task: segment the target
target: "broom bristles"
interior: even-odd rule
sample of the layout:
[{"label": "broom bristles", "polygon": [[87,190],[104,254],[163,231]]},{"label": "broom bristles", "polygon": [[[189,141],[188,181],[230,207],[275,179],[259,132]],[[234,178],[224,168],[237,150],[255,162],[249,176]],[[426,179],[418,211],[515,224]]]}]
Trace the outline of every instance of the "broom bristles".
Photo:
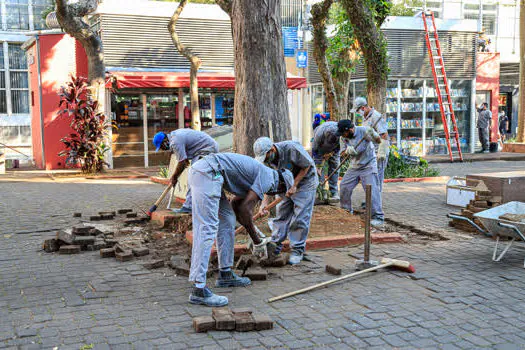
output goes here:
[{"label": "broom bristles", "polygon": [[411,262],[406,261],[388,258],[384,258],[381,260],[381,264],[392,263],[391,267],[410,273],[415,273],[416,270],[414,266],[409,263]]}]

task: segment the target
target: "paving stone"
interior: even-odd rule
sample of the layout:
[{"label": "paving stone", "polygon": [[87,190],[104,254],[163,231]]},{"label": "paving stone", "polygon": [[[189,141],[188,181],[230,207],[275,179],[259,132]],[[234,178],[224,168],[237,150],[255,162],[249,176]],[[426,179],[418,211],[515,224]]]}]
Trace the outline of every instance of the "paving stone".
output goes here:
[{"label": "paving stone", "polygon": [[329,264],[327,266],[326,264],[325,271],[328,273],[334,275],[341,275],[342,273],[342,268],[339,266],[337,266]]},{"label": "paving stone", "polygon": [[87,236],[92,235],[92,233],[95,228],[96,227],[90,226],[74,226],[72,229],[72,234],[78,236]]},{"label": "paving stone", "polygon": [[82,217],[82,213],[80,212],[75,212],[74,214],[73,212],[73,217],[79,218],[77,217]]},{"label": "paving stone", "polygon": [[235,320],[233,315],[230,309],[226,307],[218,308],[213,307],[212,310],[212,316],[216,323],[216,330],[235,330]]},{"label": "paving stone", "polygon": [[138,256],[136,257],[144,256],[148,255],[150,253],[148,248],[146,247],[137,247],[132,249],[133,255]]},{"label": "paving stone", "polygon": [[113,248],[103,248],[105,249],[100,249],[100,254],[101,258],[104,258],[115,257],[115,249]]},{"label": "paving stone", "polygon": [[49,253],[58,251],[60,246],[59,243],[60,242],[56,239],[48,239],[44,241],[42,246],[43,250]]},{"label": "paving stone", "polygon": [[137,218],[138,214],[136,213],[126,213],[126,218]]},{"label": "paving stone", "polygon": [[257,331],[259,331],[273,329],[273,322],[271,318],[268,315],[255,313],[252,316],[255,321],[255,327]]},{"label": "paving stone", "polygon": [[70,230],[59,230],[56,235],[56,239],[62,242],[67,245],[72,245],[74,241],[75,235],[72,234]]},{"label": "paving stone", "polygon": [[235,321],[235,330],[241,332],[248,332],[254,330],[255,330],[256,323],[254,319],[252,317],[252,313],[250,312],[235,312],[237,313],[233,313],[233,314]]},{"label": "paving stone", "polygon": [[79,245],[62,245],[61,247],[60,245],[59,252],[61,254],[75,254],[80,253],[81,249],[81,246]]},{"label": "paving stone", "polygon": [[244,272],[243,276],[247,277],[252,281],[262,281],[267,280],[267,275],[268,275],[267,271],[260,268],[251,268]]},{"label": "paving stone", "polygon": [[120,214],[125,214],[129,213],[133,211],[133,209],[123,208],[125,209],[118,209],[117,213]]},{"label": "paving stone", "polygon": [[147,269],[155,269],[164,267],[164,260],[161,259],[153,261],[149,262],[148,262],[142,265]]},{"label": "paving stone", "polygon": [[126,251],[119,252],[115,252],[115,256],[118,261],[123,262],[131,261],[133,258],[133,254],[131,250],[124,250]]}]

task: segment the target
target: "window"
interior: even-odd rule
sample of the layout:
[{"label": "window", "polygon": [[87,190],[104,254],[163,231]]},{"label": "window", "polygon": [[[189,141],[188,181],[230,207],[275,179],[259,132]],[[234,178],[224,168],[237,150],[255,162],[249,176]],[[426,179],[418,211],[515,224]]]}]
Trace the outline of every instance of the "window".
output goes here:
[{"label": "window", "polygon": [[24,51],[19,44],[9,44],[9,68],[12,111],[13,114],[29,114],[29,88],[28,83],[27,60]]},{"label": "window", "polygon": [[0,114],[6,114],[7,112],[7,108],[5,78],[4,56],[3,47],[3,43],[0,42]]},{"label": "window", "polygon": [[28,0],[5,0],[7,14],[6,18],[7,26],[7,30],[30,30],[29,19],[29,6]]},{"label": "window", "polygon": [[46,18],[42,18],[42,13],[45,11],[52,5],[53,1],[51,0],[33,0],[33,16],[34,28],[35,30],[44,29],[46,28],[45,19]]}]

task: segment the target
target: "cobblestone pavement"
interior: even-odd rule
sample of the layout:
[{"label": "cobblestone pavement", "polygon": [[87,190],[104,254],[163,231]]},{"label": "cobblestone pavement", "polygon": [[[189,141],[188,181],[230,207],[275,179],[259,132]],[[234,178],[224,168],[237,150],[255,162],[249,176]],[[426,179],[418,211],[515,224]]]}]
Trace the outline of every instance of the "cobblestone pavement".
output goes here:
[{"label": "cobblestone pavement", "polygon": [[[430,230],[440,228],[447,232],[448,241],[436,241],[425,244],[397,244],[374,246],[371,251],[376,258],[384,256],[409,259],[418,271],[413,275],[392,271],[377,272],[279,302],[267,304],[266,298],[332,278],[324,272],[324,259],[344,263],[344,273],[353,272],[354,256],[361,254],[361,246],[311,252],[311,261],[297,266],[273,270],[268,281],[256,282],[248,288],[224,290],[232,306],[248,306],[273,317],[277,324],[272,331],[242,333],[218,332],[195,334],[191,328],[191,317],[209,314],[212,310],[187,304],[189,288],[186,278],[175,276],[170,269],[146,270],[136,261],[124,263],[99,258],[97,253],[87,252],[74,256],[47,254],[40,250],[41,241],[53,233],[36,231],[69,225],[77,222],[69,215],[76,210],[85,212],[125,207],[148,207],[161,190],[160,186],[137,181],[76,183],[47,181],[43,182],[0,182],[0,282],[0,348],[79,349],[92,344],[97,349],[271,348],[416,348],[433,349],[482,348],[522,349],[525,344],[525,308],[524,245],[518,242],[500,263],[490,261],[493,241],[481,237],[454,238],[455,231],[447,229],[440,213],[451,211],[444,204],[443,184],[389,184],[385,186],[385,204],[387,216],[392,217],[398,208],[407,221],[417,227],[427,223]],[[496,165],[491,171],[501,171]]]}]

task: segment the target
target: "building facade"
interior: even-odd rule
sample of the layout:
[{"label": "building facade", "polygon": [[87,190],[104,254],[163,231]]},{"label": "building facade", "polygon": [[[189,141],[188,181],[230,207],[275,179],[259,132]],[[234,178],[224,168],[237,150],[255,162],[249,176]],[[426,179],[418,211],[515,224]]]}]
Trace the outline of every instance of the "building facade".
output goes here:
[{"label": "building facade", "polygon": [[52,4],[52,0],[0,0],[0,151],[5,153],[7,159],[17,159],[23,162],[28,162],[32,159],[31,142],[30,111],[30,97],[28,79],[28,66],[24,51],[21,46],[28,38],[29,33],[45,29],[45,21],[41,14]]}]

